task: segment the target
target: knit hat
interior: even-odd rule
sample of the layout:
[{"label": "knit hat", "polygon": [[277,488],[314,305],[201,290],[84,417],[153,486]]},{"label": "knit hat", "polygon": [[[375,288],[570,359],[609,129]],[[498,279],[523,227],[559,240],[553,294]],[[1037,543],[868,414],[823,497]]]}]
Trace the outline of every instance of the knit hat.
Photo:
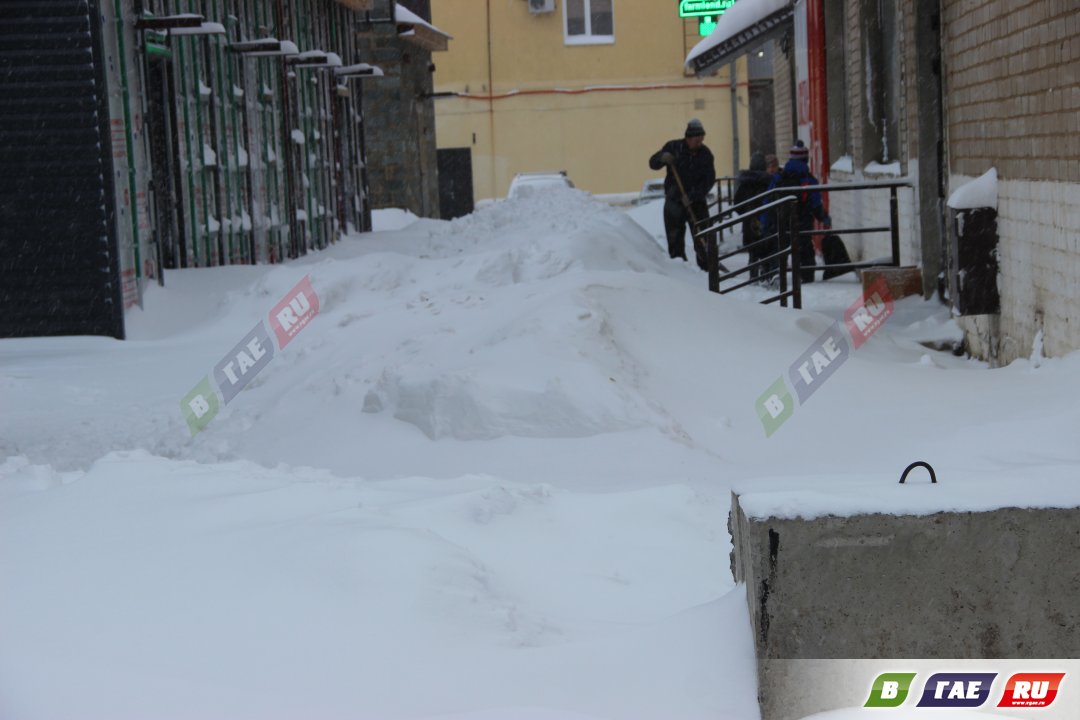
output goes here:
[{"label": "knit hat", "polygon": [[689,138],[690,137],[705,136],[705,131],[700,120],[696,118],[692,118],[688,123],[685,133],[685,137]]},{"label": "knit hat", "polygon": [[762,172],[766,170],[767,164],[766,159],[764,154],[760,152],[754,152],[751,157],[749,167],[750,171],[760,171]]},{"label": "knit hat", "polygon": [[809,149],[804,144],[802,140],[796,140],[795,144],[789,150],[789,159],[806,160],[809,158]]}]

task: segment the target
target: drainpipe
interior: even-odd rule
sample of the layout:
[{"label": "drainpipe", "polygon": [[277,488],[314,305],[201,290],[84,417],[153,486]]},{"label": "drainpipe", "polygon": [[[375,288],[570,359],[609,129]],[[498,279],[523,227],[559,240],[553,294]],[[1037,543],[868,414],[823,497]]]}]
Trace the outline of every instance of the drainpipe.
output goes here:
[{"label": "drainpipe", "polygon": [[732,160],[733,166],[732,175],[737,176],[740,168],[739,163],[739,136],[737,84],[737,73],[736,62],[734,61],[729,65],[730,81],[730,95],[732,134]]},{"label": "drainpipe", "polygon": [[127,158],[128,186],[130,197],[130,214],[131,218],[137,293],[141,307],[141,288],[138,281],[141,277],[141,265],[140,240],[138,226],[138,206],[136,190],[135,163],[134,154],[128,78],[124,37],[124,24],[120,0],[114,0],[114,8],[117,38],[125,130],[125,141]]},{"label": "drainpipe", "polygon": [[[288,73],[290,69],[283,56],[277,61],[281,80],[281,103],[280,107],[282,119],[281,127],[283,160],[285,168],[286,212],[289,230],[289,245],[288,258],[299,258],[300,238],[299,224],[296,216],[297,206],[293,173],[294,152],[291,134],[292,122],[291,103]],[[287,28],[282,0],[275,0],[275,22],[279,32],[284,40]]]},{"label": "drainpipe", "polygon": [[486,22],[488,73],[488,105],[490,142],[491,188],[494,196],[496,173],[494,102],[492,42],[491,11],[491,0],[485,0]]}]

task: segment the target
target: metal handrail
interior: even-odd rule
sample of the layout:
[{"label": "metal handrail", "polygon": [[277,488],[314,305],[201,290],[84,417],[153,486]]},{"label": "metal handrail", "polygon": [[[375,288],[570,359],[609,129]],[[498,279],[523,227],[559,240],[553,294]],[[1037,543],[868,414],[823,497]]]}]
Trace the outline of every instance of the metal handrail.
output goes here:
[{"label": "metal handrail", "polygon": [[[692,233],[694,241],[704,240],[707,245],[709,288],[712,292],[726,293],[759,281],[762,275],[720,290],[719,283],[776,260],[779,268],[764,275],[780,274],[780,293],[761,302],[767,304],[779,300],[784,307],[788,297],[792,298],[794,308],[801,308],[801,278],[798,248],[800,237],[829,234],[856,234],[886,232],[891,233],[891,257],[887,263],[893,266],[900,266],[898,200],[897,193],[899,187],[914,187],[907,177],[895,180],[779,187],[773,188],[743,202],[720,211],[696,225],[711,224]],[[786,233],[781,229],[767,237],[720,256],[717,247],[717,237],[722,231],[748,219],[746,215],[775,210],[796,199],[796,195],[807,192],[838,192],[869,189],[890,189],[890,222],[888,226],[876,226],[860,228],[797,230],[794,212],[788,213],[789,226]],[[789,239],[786,246],[766,258],[748,264],[738,270],[719,275],[720,261],[768,242],[781,243],[784,235]],[[852,270],[882,264],[878,261],[871,261],[828,266],[834,269]],[[788,291],[786,279],[790,271],[793,287]],[[790,257],[790,269],[785,270],[786,260]]]}]

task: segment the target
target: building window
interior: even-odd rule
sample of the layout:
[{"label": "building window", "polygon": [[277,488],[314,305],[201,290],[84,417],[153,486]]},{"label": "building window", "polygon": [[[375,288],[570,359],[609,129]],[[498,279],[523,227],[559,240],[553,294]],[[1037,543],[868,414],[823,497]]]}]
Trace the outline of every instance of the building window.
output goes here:
[{"label": "building window", "polygon": [[613,15],[613,0],[565,0],[563,4],[565,23],[565,44],[605,44],[614,42]]}]

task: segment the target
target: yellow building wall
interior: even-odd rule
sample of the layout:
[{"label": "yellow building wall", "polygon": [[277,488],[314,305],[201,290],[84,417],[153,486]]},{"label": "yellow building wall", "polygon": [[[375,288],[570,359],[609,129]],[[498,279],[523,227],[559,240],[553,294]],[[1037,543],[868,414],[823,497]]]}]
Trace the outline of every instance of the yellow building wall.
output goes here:
[{"label": "yellow building wall", "polygon": [[[695,22],[678,18],[676,0],[614,0],[614,44],[568,45],[564,43],[564,0],[556,0],[557,9],[552,13],[531,14],[526,0],[436,0],[432,2],[433,24],[453,37],[447,52],[436,55],[435,89],[437,143],[439,148],[470,147],[475,199],[503,197],[515,172],[565,170],[578,187],[596,193],[636,192],[646,179],[663,175],[648,168],[647,159],[669,139],[681,137],[688,119],[698,117],[707,129],[706,143],[715,155],[718,176],[733,175],[731,88],[727,72],[700,80],[686,74],[682,62],[697,39]],[[736,74],[739,133],[739,168],[748,164],[748,109],[745,60],[740,60]]]}]

